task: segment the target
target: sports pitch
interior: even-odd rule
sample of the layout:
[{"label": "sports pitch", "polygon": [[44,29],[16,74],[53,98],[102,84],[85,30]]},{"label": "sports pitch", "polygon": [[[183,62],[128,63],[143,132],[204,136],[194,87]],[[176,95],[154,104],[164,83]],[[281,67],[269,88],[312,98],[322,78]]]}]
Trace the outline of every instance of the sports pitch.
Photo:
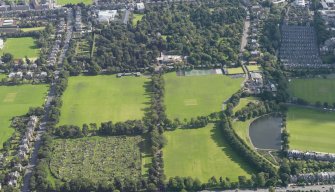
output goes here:
[{"label": "sports pitch", "polygon": [[212,124],[207,126],[208,127],[196,129],[178,129],[174,131],[164,133],[168,141],[167,145],[163,148],[164,160],[164,168],[167,179],[171,177],[178,176],[186,177],[189,176],[196,178],[203,182],[207,182],[210,177],[214,176],[218,179],[220,176],[229,178],[233,181],[237,181],[238,176],[245,176],[249,177],[251,170],[246,164],[233,150],[224,140],[221,132],[218,128],[214,128]]},{"label": "sports pitch", "polygon": [[39,50],[36,45],[35,42],[35,40],[31,37],[22,37],[18,38],[8,38],[4,43],[4,47],[1,51],[0,49],[0,54],[2,55],[6,53],[11,53],[14,57],[14,59],[22,59],[26,57],[27,56],[28,58],[35,59],[37,58],[39,54]]},{"label": "sports pitch", "polygon": [[64,125],[64,124],[81,126],[85,123],[95,123],[99,124],[103,122],[111,121],[115,122],[138,119],[142,119],[144,113],[144,109],[148,106],[144,103],[149,102],[149,97],[145,92],[144,84],[150,80],[144,77],[127,77],[117,78],[114,76],[86,76],[70,77],[69,80],[68,86],[62,98],[63,102],[61,110],[61,115],[59,125]]},{"label": "sports pitch", "polygon": [[335,79],[333,78],[326,79],[318,78],[313,78],[309,79],[292,79],[290,83],[289,84],[289,91],[291,95],[291,96],[303,99],[308,102],[312,104],[314,104],[319,101],[319,102],[324,103],[322,102],[327,102],[332,105],[335,101]]},{"label": "sports pitch", "polygon": [[290,107],[288,112],[287,125],[288,130],[290,134],[290,149],[294,149],[306,151],[309,150],[311,151],[335,153],[335,144],[334,140],[335,136],[335,112],[327,112],[319,110],[310,109],[294,107]]},{"label": "sports pitch", "polygon": [[176,73],[169,73],[164,75],[165,83],[165,99],[166,111],[168,118],[172,119],[177,118],[181,120],[204,115],[208,115],[213,112],[217,112],[222,110],[222,105],[224,101],[231,97],[231,95],[238,91],[241,87],[242,82],[244,78],[231,78],[227,76],[221,75],[188,76],[177,76]]},{"label": "sports pitch", "polygon": [[30,107],[42,106],[47,92],[47,85],[21,85],[19,86],[0,86],[0,133],[1,131],[0,138],[0,148],[3,147],[2,143],[6,141],[9,137],[10,138],[14,131],[14,129],[10,128],[11,121],[12,117],[17,116],[23,115],[27,113]]}]

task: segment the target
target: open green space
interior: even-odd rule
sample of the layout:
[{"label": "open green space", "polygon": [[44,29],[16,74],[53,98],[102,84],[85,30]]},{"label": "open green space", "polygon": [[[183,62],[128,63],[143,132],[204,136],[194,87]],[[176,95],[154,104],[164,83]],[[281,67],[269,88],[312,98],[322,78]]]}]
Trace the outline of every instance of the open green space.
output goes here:
[{"label": "open green space", "polygon": [[133,14],[132,25],[135,26],[136,26],[138,21],[141,21],[144,15],[145,14]]},{"label": "open green space", "polygon": [[232,122],[232,126],[237,135],[248,145],[252,148],[253,148],[253,146],[249,136],[249,129],[250,123],[256,118],[252,118],[245,121],[236,120]]},{"label": "open green space", "polygon": [[3,146],[2,143],[9,139],[13,133],[15,129],[10,128],[12,117],[23,115],[27,113],[30,107],[42,106],[47,92],[48,87],[45,85],[21,85],[19,86],[0,86],[0,145],[0,150]]},{"label": "open green space", "polygon": [[40,31],[44,30],[46,28],[44,27],[34,27],[30,28],[20,28],[21,31],[25,32]]},{"label": "open green space", "polygon": [[247,97],[243,98],[240,98],[239,104],[238,105],[234,107],[233,111],[234,113],[240,110],[245,107],[250,103],[256,103],[258,102],[257,98],[253,97]]},{"label": "open green space", "polygon": [[244,74],[244,72],[242,68],[243,67],[238,67],[236,68],[227,68],[228,73],[229,75],[240,74]]},{"label": "open green space", "polygon": [[295,149],[305,151],[310,150],[308,151],[326,152],[335,153],[335,144],[334,140],[335,136],[335,112],[328,112],[320,110],[303,108],[294,107],[290,107],[288,111],[287,118],[287,125],[288,131],[290,135],[290,149]]},{"label": "open green space", "polygon": [[73,4],[84,3],[86,5],[92,4],[93,2],[93,0],[57,0],[57,4],[60,5]]},{"label": "open green space", "polygon": [[146,102],[149,102],[149,96],[146,94],[144,84],[150,80],[145,77],[125,77],[119,78],[109,75],[111,76],[84,76],[70,77],[69,79],[68,86],[62,98],[63,104],[61,110],[61,115],[59,125],[76,125],[81,126],[85,123],[98,123],[110,121],[115,122],[138,119],[142,119],[146,107]]},{"label": "open green space", "polygon": [[189,176],[200,179],[203,182],[207,182],[213,175],[218,179],[221,175],[223,178],[228,177],[233,181],[237,181],[238,176],[249,176],[252,171],[247,165],[233,150],[222,137],[222,132],[211,124],[204,128],[194,129],[178,129],[174,131],[164,133],[168,141],[167,145],[163,148],[164,160],[164,168],[167,179],[176,176],[181,176],[185,177]]},{"label": "open green space", "polygon": [[221,75],[186,76],[177,76],[176,73],[169,73],[164,75],[165,83],[165,99],[166,111],[168,118],[172,119],[179,118],[181,121],[185,118],[197,117],[198,116],[208,115],[213,112],[217,112],[222,110],[222,105],[224,101],[231,97],[231,95],[238,91],[241,87],[242,82],[244,78],[231,78],[227,76]]},{"label": "open green space", "polygon": [[21,59],[26,57],[33,59],[37,58],[39,54],[39,50],[37,46],[36,45],[35,40],[31,37],[21,37],[19,38],[9,38],[5,41],[4,46],[4,47],[1,51],[0,49],[0,54],[2,55],[6,53],[11,53],[14,57],[14,59]]},{"label": "open green space", "polygon": [[248,70],[249,71],[262,71],[262,67],[258,65],[248,65],[246,66]]},{"label": "open green space", "polygon": [[69,181],[78,178],[86,178],[93,182],[106,182],[111,183],[115,177],[123,179],[130,177],[136,181],[140,179],[142,174],[141,147],[140,147],[145,140],[139,136],[129,137],[131,136],[105,137],[101,137],[95,136],[93,137],[88,137],[76,139],[56,139],[52,145],[52,156],[50,159],[49,167],[51,172],[54,177],[63,181]]},{"label": "open green space", "polygon": [[314,104],[318,101],[322,103],[327,102],[331,105],[335,102],[335,79],[333,78],[329,78],[325,79],[321,78],[312,78],[308,79],[292,79],[289,84],[289,91],[292,97],[300,98],[312,104]]}]

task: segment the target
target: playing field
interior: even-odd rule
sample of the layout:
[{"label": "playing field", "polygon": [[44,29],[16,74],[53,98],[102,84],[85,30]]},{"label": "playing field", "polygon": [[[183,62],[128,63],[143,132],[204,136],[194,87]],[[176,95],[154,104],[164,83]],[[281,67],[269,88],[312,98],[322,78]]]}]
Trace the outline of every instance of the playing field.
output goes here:
[{"label": "playing field", "polygon": [[229,75],[240,74],[244,74],[244,72],[242,68],[243,67],[238,67],[236,68],[227,68],[228,73]]},{"label": "playing field", "polygon": [[166,111],[168,118],[173,119],[178,117],[181,121],[185,118],[189,118],[204,115],[208,115],[213,112],[217,112],[222,110],[222,103],[226,100],[231,97],[231,95],[239,90],[241,86],[243,79],[241,78],[231,78],[227,76],[221,75],[188,76],[177,76],[176,73],[169,73],[164,76],[166,88],[165,95],[165,102],[167,110]]},{"label": "playing field", "polygon": [[142,20],[142,19],[144,15],[145,14],[133,14],[132,25],[135,26],[136,26],[137,22]]},{"label": "playing field", "polygon": [[2,55],[5,53],[11,53],[14,57],[14,59],[21,59],[26,57],[27,56],[28,58],[35,59],[37,58],[39,54],[39,50],[36,45],[35,42],[35,40],[31,37],[22,37],[20,38],[9,38],[5,41],[4,46],[5,47],[1,50],[0,51],[0,55]]},{"label": "playing field", "polygon": [[326,79],[318,78],[313,78],[309,79],[292,79],[290,83],[289,84],[289,91],[291,95],[291,96],[303,99],[308,102],[312,104],[314,104],[319,101],[322,103],[327,102],[332,105],[335,101],[335,79],[333,78]]},{"label": "playing field", "polygon": [[238,176],[245,176],[249,177],[251,170],[246,164],[246,162],[242,161],[237,154],[235,154],[230,146],[223,140],[221,131],[217,128],[214,128],[212,124],[204,128],[194,129],[178,129],[174,131],[164,133],[167,139],[168,143],[163,149],[164,159],[164,168],[167,178],[177,176],[181,176],[185,177],[189,176],[200,179],[203,182],[207,182],[210,177],[214,176],[218,179],[221,175],[223,178],[228,177],[233,181],[237,181]]},{"label": "playing field", "polygon": [[84,3],[86,5],[92,4],[93,2],[93,0],[57,0],[57,4],[60,5],[73,4]]},{"label": "playing field", "polygon": [[249,72],[250,71],[261,71],[262,70],[261,66],[257,65],[250,65],[246,66]]},{"label": "playing field", "polygon": [[33,27],[31,28],[20,28],[20,30],[22,30],[24,32],[41,31],[45,29],[45,27]]},{"label": "playing field", "polygon": [[17,116],[23,115],[28,112],[30,107],[42,106],[44,101],[45,96],[47,91],[47,85],[22,85],[20,86],[0,86],[0,144],[0,148],[2,148],[2,143],[6,141],[13,134],[14,130],[10,126],[12,117]]},{"label": "playing field", "polygon": [[288,112],[287,125],[288,130],[290,134],[290,149],[304,150],[308,150],[322,152],[328,152],[335,153],[335,144],[334,140],[335,136],[335,112],[326,112],[319,110],[308,109],[304,108],[290,107]]},{"label": "playing field", "polygon": [[150,80],[144,77],[127,77],[117,78],[114,76],[86,76],[70,77],[69,80],[68,86],[62,98],[63,102],[63,105],[61,109],[61,116],[59,125],[70,124],[80,126],[85,123],[95,123],[99,124],[103,122],[111,121],[115,122],[136,119],[142,119],[146,105],[145,103],[149,101],[149,96],[145,94],[144,84]]}]

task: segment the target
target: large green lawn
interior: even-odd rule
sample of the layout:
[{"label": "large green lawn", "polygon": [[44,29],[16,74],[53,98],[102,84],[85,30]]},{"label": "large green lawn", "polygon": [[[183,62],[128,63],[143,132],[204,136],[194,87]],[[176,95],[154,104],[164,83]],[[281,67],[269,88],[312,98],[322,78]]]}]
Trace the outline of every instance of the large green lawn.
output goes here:
[{"label": "large green lawn", "polygon": [[304,150],[308,150],[322,152],[328,152],[335,153],[335,144],[334,140],[335,136],[335,112],[326,112],[319,110],[308,109],[304,108],[290,107],[288,112],[287,125],[288,130],[290,134],[290,148],[293,149]]},{"label": "large green lawn", "polygon": [[25,32],[40,31],[44,30],[46,28],[44,27],[34,27],[30,28],[20,28],[21,31]]},{"label": "large green lawn", "polygon": [[31,37],[23,37],[19,38],[9,38],[5,41],[4,46],[4,47],[1,51],[0,49],[0,54],[2,55],[5,53],[11,53],[14,57],[14,59],[21,59],[26,57],[27,56],[28,58],[35,59],[37,58],[39,54],[39,50],[36,45],[35,40]]},{"label": "large green lawn", "polygon": [[164,160],[164,168],[167,178],[177,176],[181,176],[185,177],[189,176],[200,179],[203,182],[207,182],[213,175],[218,179],[221,175],[223,178],[228,177],[233,181],[237,181],[238,176],[245,176],[249,177],[251,170],[246,164],[223,139],[221,131],[217,128],[213,127],[213,125],[210,125],[204,128],[194,129],[178,129],[174,131],[164,133],[168,141],[167,145],[163,148]]},{"label": "large green lawn", "polygon": [[224,101],[231,97],[231,95],[238,91],[241,87],[243,79],[242,78],[234,79],[227,76],[221,75],[190,76],[177,76],[176,73],[169,73],[164,76],[166,88],[165,95],[165,102],[167,110],[166,111],[168,118],[172,119],[177,118],[181,119],[194,117],[204,115],[208,115],[213,112],[217,112],[222,110],[222,105]]},{"label": "large green lawn", "polygon": [[68,86],[62,98],[63,102],[63,105],[61,109],[61,116],[59,125],[70,124],[80,126],[85,123],[98,123],[110,121],[116,122],[134,119],[142,119],[146,106],[146,102],[149,102],[149,96],[146,94],[144,84],[150,80],[145,77],[127,77],[117,78],[114,76],[86,76],[70,77],[69,79]]},{"label": "large green lawn", "polygon": [[312,78],[310,79],[292,79],[290,83],[289,84],[289,91],[291,95],[291,96],[303,99],[311,103],[311,104],[315,104],[318,101],[322,102],[327,102],[331,104],[335,103],[335,78],[324,79],[320,78]]},{"label": "large green lawn", "polygon": [[135,26],[136,26],[138,21],[141,21],[144,15],[145,14],[133,14],[132,25]]},{"label": "large green lawn", "polygon": [[93,0],[57,0],[57,4],[60,5],[73,4],[84,3],[86,5],[92,4],[93,2]]},{"label": "large green lawn", "polygon": [[19,86],[0,86],[0,148],[2,148],[2,143],[6,141],[13,134],[14,130],[10,126],[12,117],[17,116],[23,115],[28,112],[29,108],[32,107],[42,106],[48,89],[46,85],[23,85]]}]

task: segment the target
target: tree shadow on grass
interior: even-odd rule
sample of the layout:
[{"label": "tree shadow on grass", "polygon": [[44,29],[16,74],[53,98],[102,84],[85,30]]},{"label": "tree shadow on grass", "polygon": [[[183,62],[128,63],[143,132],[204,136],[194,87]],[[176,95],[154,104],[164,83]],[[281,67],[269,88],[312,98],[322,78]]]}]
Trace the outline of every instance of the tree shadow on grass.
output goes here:
[{"label": "tree shadow on grass", "polygon": [[[143,136],[142,134],[142,141],[138,143],[138,147],[140,148],[141,154],[141,162],[142,162],[144,158],[150,158],[151,160],[152,156],[151,151],[151,147],[149,141],[148,134],[144,134]],[[152,161],[148,162],[150,163],[146,162],[147,163],[142,166],[142,168],[149,169],[151,167],[152,163]],[[148,172],[147,172],[141,176],[147,177],[148,176]]]},{"label": "tree shadow on grass", "polygon": [[222,131],[218,126],[216,123],[211,131],[211,137],[216,144],[227,156],[230,160],[238,164],[244,170],[249,174],[255,173],[255,169],[250,166],[247,161],[248,160],[243,159],[240,154],[235,151],[234,150],[225,139]]}]

